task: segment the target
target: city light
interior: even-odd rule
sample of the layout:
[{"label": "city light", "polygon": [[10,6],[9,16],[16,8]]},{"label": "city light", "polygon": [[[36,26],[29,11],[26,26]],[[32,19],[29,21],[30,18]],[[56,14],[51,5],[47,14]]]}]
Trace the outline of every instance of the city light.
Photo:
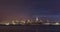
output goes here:
[{"label": "city light", "polygon": [[16,24],[13,19],[12,24],[15,25]]},{"label": "city light", "polygon": [[9,23],[5,23],[5,25],[9,25]]},{"label": "city light", "polygon": [[55,25],[60,25],[57,21],[56,23],[52,24]]},{"label": "city light", "polygon": [[39,20],[37,16],[36,19],[37,22]]},{"label": "city light", "polygon": [[24,25],[25,23],[25,21],[23,20],[19,22],[21,23],[19,24]]},{"label": "city light", "polygon": [[56,25],[59,25],[59,23],[56,23]]},{"label": "city light", "polygon": [[44,23],[44,25],[50,25],[50,23]]},{"label": "city light", "polygon": [[[17,24],[24,25],[40,25],[38,24],[42,25],[40,24],[45,25],[60,25],[60,23],[58,22],[49,21],[51,20],[47,18],[45,19],[41,18],[43,19],[41,19],[37,17],[35,19],[33,18],[34,19],[30,19],[22,20],[24,19],[20,20],[13,20],[9,22],[7,21],[2,24],[7,25],[11,25],[9,24],[15,25],[19,25]],[[0,24],[1,24],[1,23],[0,22]]]}]

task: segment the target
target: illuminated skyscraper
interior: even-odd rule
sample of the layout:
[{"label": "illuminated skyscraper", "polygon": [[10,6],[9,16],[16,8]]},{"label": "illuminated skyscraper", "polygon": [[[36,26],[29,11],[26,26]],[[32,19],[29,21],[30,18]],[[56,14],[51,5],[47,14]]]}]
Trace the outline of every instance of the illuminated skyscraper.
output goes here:
[{"label": "illuminated skyscraper", "polygon": [[25,25],[26,22],[23,20],[21,20],[20,23],[21,25]]},{"label": "illuminated skyscraper", "polygon": [[13,19],[12,23],[14,26],[16,24],[14,20]]},{"label": "illuminated skyscraper", "polygon": [[39,20],[37,16],[36,19],[37,22]]}]

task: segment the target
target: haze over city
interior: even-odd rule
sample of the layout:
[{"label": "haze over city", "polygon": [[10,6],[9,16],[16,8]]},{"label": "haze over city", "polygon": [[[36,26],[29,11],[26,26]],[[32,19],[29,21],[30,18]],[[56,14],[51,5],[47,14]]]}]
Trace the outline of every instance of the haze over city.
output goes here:
[{"label": "haze over city", "polygon": [[60,0],[0,0],[0,20],[7,19],[5,18],[10,18],[11,19],[16,17],[19,18],[26,18],[34,16],[45,15],[55,15],[59,16],[60,14]]}]

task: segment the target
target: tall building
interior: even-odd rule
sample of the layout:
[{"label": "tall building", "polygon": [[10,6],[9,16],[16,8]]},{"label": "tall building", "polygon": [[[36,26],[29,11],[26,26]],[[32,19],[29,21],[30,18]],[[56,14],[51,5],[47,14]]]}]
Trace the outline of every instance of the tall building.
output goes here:
[{"label": "tall building", "polygon": [[37,22],[39,20],[37,16],[36,19]]},{"label": "tall building", "polygon": [[16,24],[14,20],[12,20],[12,24],[15,25]]}]

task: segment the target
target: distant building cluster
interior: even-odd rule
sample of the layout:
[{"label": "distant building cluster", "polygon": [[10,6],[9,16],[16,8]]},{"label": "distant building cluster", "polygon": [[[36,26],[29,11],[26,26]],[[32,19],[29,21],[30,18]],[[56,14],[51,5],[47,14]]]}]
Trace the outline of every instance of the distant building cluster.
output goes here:
[{"label": "distant building cluster", "polygon": [[33,19],[21,20],[13,20],[9,21],[9,20],[5,22],[1,23],[0,24],[7,25],[60,25],[60,23],[56,21],[57,22],[52,21],[48,18],[43,19],[45,18],[39,19],[39,17],[37,17]]}]

